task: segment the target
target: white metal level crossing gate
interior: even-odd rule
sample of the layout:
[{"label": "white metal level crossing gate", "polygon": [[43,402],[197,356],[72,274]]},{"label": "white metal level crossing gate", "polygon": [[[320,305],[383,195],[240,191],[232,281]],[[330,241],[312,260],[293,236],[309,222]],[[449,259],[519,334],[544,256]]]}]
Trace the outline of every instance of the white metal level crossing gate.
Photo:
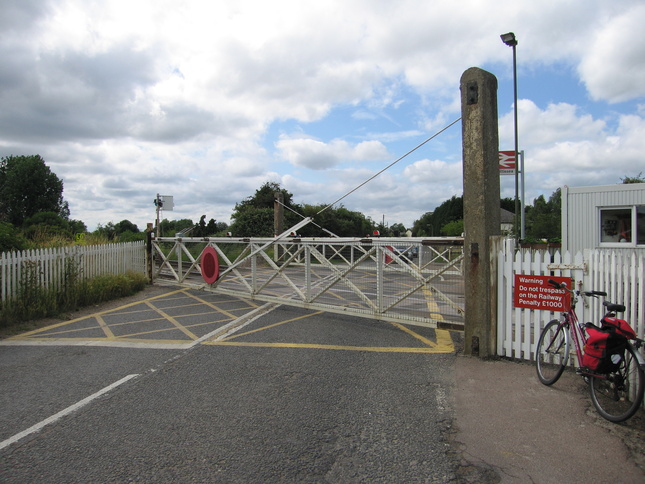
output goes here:
[{"label": "white metal level crossing gate", "polygon": [[[152,240],[153,277],[178,284],[271,302],[403,323],[450,329],[463,329],[464,320],[463,238],[291,238],[281,239],[259,238],[240,239],[228,238],[162,238]],[[207,246],[216,250],[219,266],[219,277],[213,284],[207,284],[202,277],[202,255]]]}]

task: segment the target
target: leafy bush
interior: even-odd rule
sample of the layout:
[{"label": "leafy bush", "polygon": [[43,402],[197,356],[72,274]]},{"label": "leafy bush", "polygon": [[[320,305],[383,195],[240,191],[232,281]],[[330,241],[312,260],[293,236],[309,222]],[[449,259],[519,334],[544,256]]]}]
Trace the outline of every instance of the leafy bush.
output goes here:
[{"label": "leafy bush", "polygon": [[69,264],[66,268],[63,286],[58,289],[43,288],[39,283],[40,269],[36,262],[28,262],[23,265],[22,277],[18,297],[0,306],[0,327],[8,327],[27,321],[40,318],[56,316],[63,312],[72,310],[122,297],[131,296],[144,289],[148,282],[147,277],[141,273],[131,272],[119,275],[106,275],[87,280],[80,280],[78,272],[74,264]]},{"label": "leafy bush", "polygon": [[17,232],[15,228],[12,224],[5,222],[0,222],[0,252],[18,251],[23,250],[28,246],[27,241],[21,234]]}]

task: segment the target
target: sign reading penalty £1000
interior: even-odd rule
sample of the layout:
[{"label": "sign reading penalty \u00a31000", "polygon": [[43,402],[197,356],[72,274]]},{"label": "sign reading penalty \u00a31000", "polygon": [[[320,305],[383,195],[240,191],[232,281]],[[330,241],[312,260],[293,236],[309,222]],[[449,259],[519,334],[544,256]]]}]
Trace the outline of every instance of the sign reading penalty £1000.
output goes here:
[{"label": "sign reading penalty \u00a31000", "polygon": [[514,297],[514,306],[520,308],[565,312],[569,309],[570,301],[570,293],[563,289],[556,289],[548,283],[549,279],[560,283],[564,283],[571,289],[572,279],[568,277],[540,276],[515,274]]}]

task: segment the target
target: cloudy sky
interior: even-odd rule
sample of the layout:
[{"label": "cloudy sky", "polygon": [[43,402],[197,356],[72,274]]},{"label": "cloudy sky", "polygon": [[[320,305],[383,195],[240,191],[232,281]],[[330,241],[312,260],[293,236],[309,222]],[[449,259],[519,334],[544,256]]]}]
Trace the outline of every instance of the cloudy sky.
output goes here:
[{"label": "cloudy sky", "polygon": [[[70,204],[71,218],[84,221],[91,231],[99,224],[127,219],[143,227],[155,217],[154,195],[174,195],[175,209],[162,217],[199,219],[201,215],[228,223],[234,204],[253,194],[265,181],[277,182],[293,194],[296,203],[330,203],[460,117],[459,79],[472,65],[492,72],[498,79],[500,149],[513,150],[513,89],[512,50],[499,40],[502,33],[513,31],[518,38],[519,144],[526,154],[526,198],[529,203],[540,194],[550,195],[557,187],[614,184],[645,171],[645,4],[640,0],[461,0],[103,0],[0,0],[0,155],[40,154],[64,183],[64,197]],[[462,194],[461,123],[457,124],[342,201],[345,206],[390,224],[401,222],[407,226],[451,196]],[[502,196],[514,196],[514,176],[502,176]]]}]

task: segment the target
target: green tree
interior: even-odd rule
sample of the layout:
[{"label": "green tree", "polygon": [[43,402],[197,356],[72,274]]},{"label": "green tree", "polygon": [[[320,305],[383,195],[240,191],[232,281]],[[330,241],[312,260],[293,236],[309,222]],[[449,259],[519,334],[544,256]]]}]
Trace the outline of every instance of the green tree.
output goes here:
[{"label": "green tree", "polygon": [[542,194],[535,199],[533,205],[526,207],[525,224],[526,222],[526,234],[527,238],[543,239],[561,239],[561,191],[559,188],[550,196],[548,202]]},{"label": "green tree", "polygon": [[69,211],[68,204],[63,199],[63,182],[50,169],[39,155],[30,156],[13,156],[5,157],[0,160],[0,217],[16,226],[21,226],[26,219],[40,212],[53,212],[65,219],[69,219]]},{"label": "green tree", "polygon": [[29,217],[23,222],[22,229],[26,236],[31,239],[49,235],[61,235],[67,237],[71,237],[69,221],[54,212],[39,212]]},{"label": "green tree", "polygon": [[185,229],[192,227],[195,225],[191,219],[185,219],[175,220],[171,221],[167,219],[163,219],[160,223],[160,230],[161,236],[169,237],[174,236],[178,232]]},{"label": "green tree", "polygon": [[115,239],[117,235],[116,232],[115,224],[110,221],[106,225],[98,224],[96,229],[94,233],[97,235],[104,237],[109,240]]},{"label": "green tree", "polygon": [[637,176],[633,177],[626,176],[623,178],[621,178],[622,183],[624,184],[645,183],[645,180],[642,175],[641,171]]},{"label": "green tree", "polygon": [[327,207],[327,204],[313,205],[306,204],[301,208],[301,212],[304,216],[313,218],[315,224],[310,224],[304,227],[300,231],[300,235],[308,237],[327,237],[331,236],[330,232],[336,236],[341,237],[363,237],[372,233],[375,227],[372,221],[359,212],[349,210],[341,205],[337,208],[328,208],[321,212],[321,210]]},{"label": "green tree", "polygon": [[77,220],[71,219],[73,220],[69,220],[69,222],[70,230],[73,235],[79,233],[83,233],[87,232],[87,227],[83,221]]},{"label": "green tree", "polygon": [[507,197],[505,198],[501,198],[500,201],[500,207],[510,212],[515,213],[515,203],[514,198]]},{"label": "green tree", "polygon": [[[438,206],[434,212],[427,212],[414,222],[412,230],[414,236],[438,236],[442,235],[453,236],[459,236],[464,232],[463,225],[463,196],[453,196]],[[514,213],[515,209],[515,204],[514,199],[509,197],[500,199],[500,207]]]},{"label": "green tree", "polygon": [[275,194],[277,192],[281,192],[283,197],[283,202],[287,209],[285,209],[285,229],[294,225],[302,219],[296,213],[301,213],[300,208],[292,202],[293,195],[286,190],[281,188],[279,184],[272,182],[266,182],[256,191],[254,195],[235,205],[234,211],[231,217],[233,221],[231,225],[231,230],[235,236],[254,237],[265,237],[274,235],[274,217],[273,219]]},{"label": "green tree", "polygon": [[232,233],[237,237],[272,237],[274,234],[274,210],[266,208],[248,208],[243,211],[236,214],[236,218],[232,225]]},{"label": "green tree", "polygon": [[417,236],[439,236],[441,232],[441,228],[451,222],[463,219],[463,196],[454,196],[440,205],[432,212],[428,212],[413,224],[413,234]]},{"label": "green tree", "polygon": [[456,220],[448,223],[441,228],[441,235],[445,236],[454,237],[460,237],[464,232],[464,224],[463,220]]},{"label": "green tree", "polygon": [[207,236],[211,236],[215,235],[219,232],[217,224],[215,219],[211,218],[206,226],[206,234]]},{"label": "green tree", "polygon": [[115,232],[118,236],[125,232],[138,233],[140,232],[136,224],[133,223],[126,219],[125,219],[114,225]]},{"label": "green tree", "polygon": [[26,249],[28,244],[26,240],[19,231],[17,231],[13,225],[7,222],[0,222],[0,252],[19,251]]},{"label": "green tree", "polygon": [[390,226],[390,231],[392,232],[392,236],[397,236],[401,237],[405,236],[406,230],[405,226],[401,223],[396,223]]},{"label": "green tree", "polygon": [[432,223],[433,212],[425,212],[418,220],[414,221],[412,231],[414,236],[420,236],[418,237],[429,236],[433,236],[437,235],[434,231]]},{"label": "green tree", "polygon": [[195,225],[193,229],[190,233],[189,236],[196,237],[203,237],[207,236],[207,225],[205,220],[206,216],[207,215],[202,215],[199,220],[198,224]]}]

